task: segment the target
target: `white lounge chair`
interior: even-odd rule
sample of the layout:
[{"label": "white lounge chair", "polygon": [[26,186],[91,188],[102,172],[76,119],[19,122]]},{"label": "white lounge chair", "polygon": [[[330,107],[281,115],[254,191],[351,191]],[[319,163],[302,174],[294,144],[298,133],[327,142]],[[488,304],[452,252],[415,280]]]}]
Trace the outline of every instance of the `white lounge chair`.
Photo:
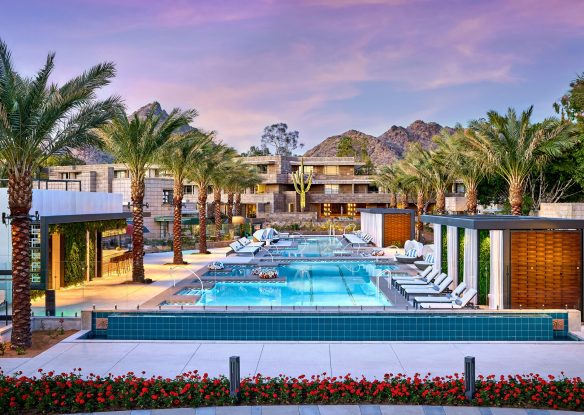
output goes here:
[{"label": "white lounge chair", "polygon": [[404,244],[404,254],[396,254],[394,259],[398,262],[411,264],[420,259],[422,255],[423,245],[417,241],[409,240]]},{"label": "white lounge chair", "polygon": [[410,296],[420,294],[426,295],[435,294],[441,294],[451,285],[453,281],[452,277],[449,276],[444,279],[438,284],[430,287],[420,287],[404,288],[405,296],[409,301]]},{"label": "white lounge chair", "polygon": [[236,241],[228,245],[234,250],[232,251],[238,255],[254,255],[260,250],[260,246],[244,246]]},{"label": "white lounge chair", "polygon": [[441,275],[439,270],[433,270],[428,274],[424,277],[418,278],[413,277],[407,278],[405,275],[401,278],[396,277],[393,282],[393,286],[412,285],[426,285],[430,283],[434,280],[440,275]]},{"label": "white lounge chair", "polygon": [[477,290],[471,288],[465,292],[463,296],[459,299],[454,300],[449,303],[429,303],[425,302],[423,303],[419,303],[419,308],[430,309],[461,309],[467,306],[471,299],[475,297],[477,293]]},{"label": "white lounge chair", "polygon": [[441,273],[428,283],[421,282],[417,281],[413,281],[412,283],[404,284],[400,285],[399,290],[403,293],[405,293],[406,289],[414,289],[419,288],[432,287],[438,285],[445,279],[448,277],[446,273]]},{"label": "white lounge chair", "polygon": [[451,293],[449,293],[443,296],[418,296],[413,299],[414,306],[420,303],[450,303],[455,300],[460,299],[467,286],[465,282],[461,282]]},{"label": "white lounge chair", "polygon": [[246,237],[241,237],[243,238],[240,238],[236,241],[238,242],[245,247],[245,246],[260,247],[265,245],[265,242],[263,241],[258,242],[254,242],[250,240]]},{"label": "white lounge chair", "polygon": [[425,278],[432,272],[434,271],[433,267],[427,267],[426,269],[420,272],[419,272],[415,275],[402,275],[393,279],[397,280],[414,280],[418,279]]}]

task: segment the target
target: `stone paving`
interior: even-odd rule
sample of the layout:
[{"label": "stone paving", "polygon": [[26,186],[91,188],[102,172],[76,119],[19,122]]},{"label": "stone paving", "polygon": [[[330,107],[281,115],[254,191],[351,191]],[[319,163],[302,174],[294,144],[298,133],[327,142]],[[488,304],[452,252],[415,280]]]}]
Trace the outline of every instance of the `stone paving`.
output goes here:
[{"label": "stone paving", "polygon": [[553,414],[574,415],[580,412],[542,410],[510,408],[445,407],[433,406],[401,406],[379,405],[302,405],[300,406],[256,406],[191,408],[143,410],[104,412],[98,414],[119,415],[540,415]]}]

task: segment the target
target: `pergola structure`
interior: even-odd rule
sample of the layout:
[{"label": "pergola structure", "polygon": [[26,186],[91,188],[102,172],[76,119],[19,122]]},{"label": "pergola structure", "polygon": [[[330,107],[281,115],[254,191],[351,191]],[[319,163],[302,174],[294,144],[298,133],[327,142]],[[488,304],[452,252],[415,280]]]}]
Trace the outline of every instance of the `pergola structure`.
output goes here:
[{"label": "pergola structure", "polygon": [[487,306],[492,309],[519,309],[566,308],[582,310],[583,288],[583,272],[582,265],[584,220],[522,216],[491,215],[457,216],[422,215],[423,222],[433,224],[436,266],[454,277],[455,284],[464,281],[468,287],[478,289],[477,304]]}]

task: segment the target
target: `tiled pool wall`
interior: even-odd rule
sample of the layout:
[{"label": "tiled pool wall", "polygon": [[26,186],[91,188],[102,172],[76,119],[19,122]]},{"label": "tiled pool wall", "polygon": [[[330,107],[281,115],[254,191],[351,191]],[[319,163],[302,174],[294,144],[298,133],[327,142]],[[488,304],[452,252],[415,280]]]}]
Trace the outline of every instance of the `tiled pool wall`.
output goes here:
[{"label": "tiled pool wall", "polygon": [[[454,314],[440,313],[265,313],[255,312],[239,313],[217,312],[149,312],[93,311],[92,316],[92,331],[87,338],[105,338],[115,340],[184,340],[269,341],[539,341],[570,340],[568,329],[568,313],[458,313]],[[558,329],[554,329],[553,320],[564,320]]]}]

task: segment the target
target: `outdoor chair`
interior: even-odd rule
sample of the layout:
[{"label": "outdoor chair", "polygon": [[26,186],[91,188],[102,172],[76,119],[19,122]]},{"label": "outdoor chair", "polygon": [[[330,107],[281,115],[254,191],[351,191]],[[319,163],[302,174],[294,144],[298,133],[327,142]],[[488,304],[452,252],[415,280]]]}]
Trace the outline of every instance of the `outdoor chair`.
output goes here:
[{"label": "outdoor chair", "polygon": [[254,255],[260,250],[260,246],[244,246],[236,241],[229,245],[233,251],[236,255]]},{"label": "outdoor chair", "polygon": [[410,283],[401,284],[399,289],[402,293],[406,293],[406,289],[423,288],[427,288],[439,285],[442,281],[448,277],[446,273],[441,273],[428,283],[419,281],[414,281]]},{"label": "outdoor chair", "polygon": [[437,270],[433,270],[424,277],[408,276],[397,277],[392,280],[393,285],[397,287],[403,285],[426,285],[430,283],[440,275],[440,271],[436,269]]},{"label": "outdoor chair", "polygon": [[418,294],[423,294],[427,295],[436,294],[440,294],[444,292],[451,285],[453,281],[452,277],[448,276],[442,280],[439,284],[428,287],[417,287],[415,286],[411,288],[407,287],[404,287],[403,290],[405,292],[405,296],[409,301],[410,296]]},{"label": "outdoor chair", "polygon": [[467,306],[470,302],[477,294],[477,290],[471,288],[465,292],[463,296],[448,303],[434,303],[424,302],[418,304],[420,308],[429,309],[461,309]]},{"label": "outdoor chair", "polygon": [[443,296],[424,296],[414,297],[413,302],[414,306],[416,306],[420,303],[450,303],[455,300],[459,299],[463,294],[467,287],[465,282],[461,282],[451,293],[449,293]]}]

